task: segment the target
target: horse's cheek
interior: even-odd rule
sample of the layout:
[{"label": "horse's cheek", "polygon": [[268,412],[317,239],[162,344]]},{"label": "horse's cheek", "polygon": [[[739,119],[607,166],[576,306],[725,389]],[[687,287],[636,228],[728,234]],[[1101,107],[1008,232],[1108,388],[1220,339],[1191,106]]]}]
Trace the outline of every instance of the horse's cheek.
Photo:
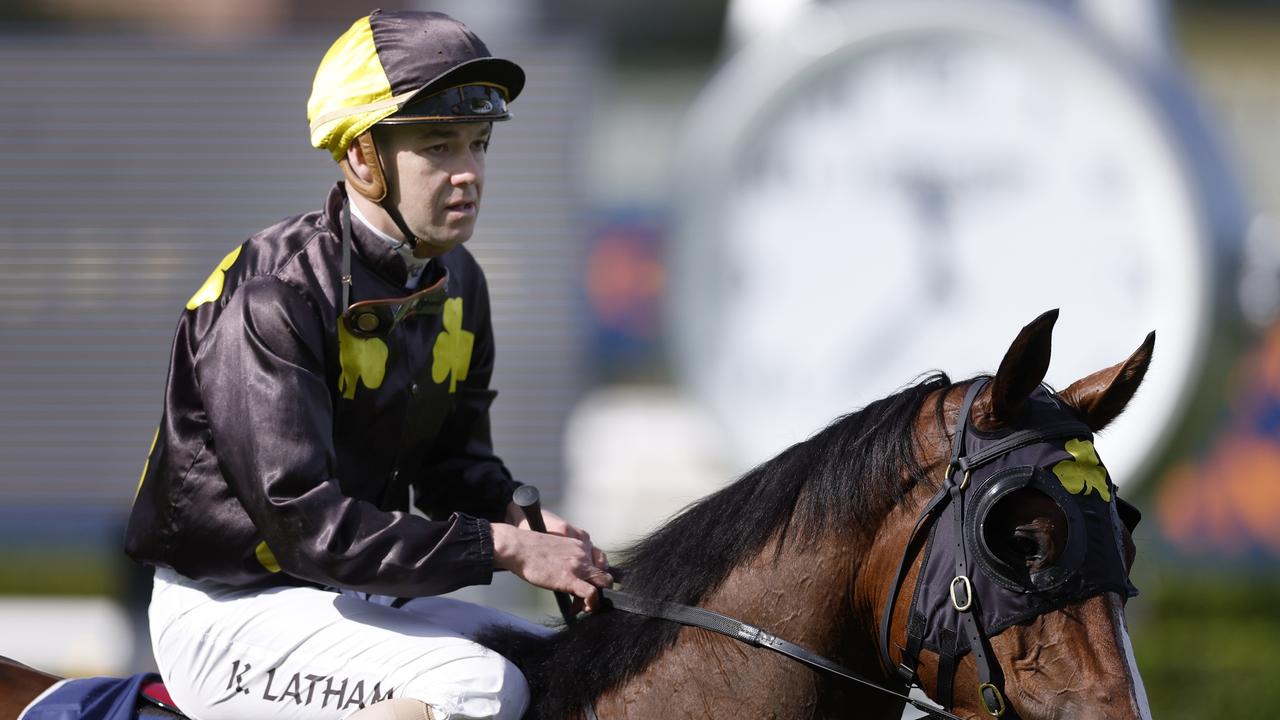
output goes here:
[{"label": "horse's cheek", "polygon": [[1071,645],[1065,628],[1070,624],[1062,622],[1065,618],[1060,611],[1040,616],[1023,625],[1014,625],[991,639],[993,649],[1006,673],[1006,690],[1008,698],[1024,717],[1051,717],[1051,710],[1064,692],[1070,693],[1070,679],[1074,673],[1068,649]]},{"label": "horse's cheek", "polygon": [[1124,714],[1125,699],[1129,696],[1129,684],[1123,654],[1117,646],[1107,596],[1096,596],[1080,603],[1041,615],[1029,623],[1010,627],[992,639],[993,650],[1006,670],[1007,697],[1022,717],[1060,720],[1102,716],[1099,712],[1122,712],[1108,717],[1127,718],[1140,716]]}]

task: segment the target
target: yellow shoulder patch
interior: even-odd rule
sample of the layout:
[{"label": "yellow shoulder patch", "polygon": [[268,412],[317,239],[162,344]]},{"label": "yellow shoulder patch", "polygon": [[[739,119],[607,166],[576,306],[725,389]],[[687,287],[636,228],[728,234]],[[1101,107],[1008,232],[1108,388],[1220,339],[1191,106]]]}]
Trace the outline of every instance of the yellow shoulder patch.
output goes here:
[{"label": "yellow shoulder patch", "polygon": [[1057,476],[1064,488],[1070,493],[1087,495],[1095,489],[1103,501],[1110,502],[1111,496],[1106,480],[1106,470],[1101,464],[1091,440],[1070,440],[1065,447],[1066,451],[1072,455],[1073,459],[1059,462],[1052,468],[1052,472]]},{"label": "yellow shoulder patch", "polygon": [[340,318],[337,322],[339,341],[341,372],[339,383],[339,389],[345,399],[354,399],[358,381],[369,389],[376,389],[381,385],[385,376],[388,351],[386,344],[380,338],[361,338],[349,333],[344,322]]},{"label": "yellow shoulder patch", "polygon": [[204,283],[188,301],[186,305],[186,310],[194,310],[201,305],[218,300],[222,293],[224,287],[226,272],[234,263],[238,257],[243,246],[237,246],[222,259],[214,270]]},{"label": "yellow shoulder patch", "polygon": [[282,570],[274,554],[264,540],[255,547],[254,553],[257,559],[262,566],[270,572],[277,573]]},{"label": "yellow shoulder patch", "polygon": [[441,384],[448,380],[450,393],[456,392],[457,381],[465,381],[468,375],[470,362],[474,345],[474,333],[462,329],[463,305],[463,298],[451,298],[446,300],[443,309],[443,330],[437,335],[433,349],[432,377],[434,382]]},{"label": "yellow shoulder patch", "polygon": [[140,492],[142,485],[145,480],[149,466],[149,460],[155,449],[158,440],[159,426],[155,432],[150,448],[148,451],[137,487],[135,491],[135,501]]}]

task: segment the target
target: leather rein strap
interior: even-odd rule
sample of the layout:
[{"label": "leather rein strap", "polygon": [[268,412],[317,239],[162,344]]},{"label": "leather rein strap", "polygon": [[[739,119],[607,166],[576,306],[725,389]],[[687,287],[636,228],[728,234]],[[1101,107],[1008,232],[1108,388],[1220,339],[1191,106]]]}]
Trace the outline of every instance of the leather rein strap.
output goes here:
[{"label": "leather rein strap", "polygon": [[896,697],[932,717],[954,720],[961,720],[958,716],[881,685],[803,647],[736,619],[702,608],[640,597],[619,591],[601,589],[601,596],[606,602],[606,607],[634,614],[667,620],[721,634],[755,647],[764,648],[783,655],[815,669],[862,685]]}]

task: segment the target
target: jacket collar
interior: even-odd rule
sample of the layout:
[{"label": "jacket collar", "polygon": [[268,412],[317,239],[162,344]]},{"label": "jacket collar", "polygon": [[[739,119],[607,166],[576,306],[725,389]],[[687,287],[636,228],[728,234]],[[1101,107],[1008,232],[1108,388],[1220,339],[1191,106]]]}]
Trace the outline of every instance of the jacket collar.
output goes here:
[{"label": "jacket collar", "polygon": [[[394,287],[404,290],[408,275],[408,269],[403,259],[395,249],[384,240],[377,236],[360,222],[352,222],[352,244],[354,253],[361,262]],[[324,222],[340,243],[342,238],[341,210],[347,195],[344,182],[338,181],[330,191],[325,204]],[[419,282],[434,273],[429,270]]]}]

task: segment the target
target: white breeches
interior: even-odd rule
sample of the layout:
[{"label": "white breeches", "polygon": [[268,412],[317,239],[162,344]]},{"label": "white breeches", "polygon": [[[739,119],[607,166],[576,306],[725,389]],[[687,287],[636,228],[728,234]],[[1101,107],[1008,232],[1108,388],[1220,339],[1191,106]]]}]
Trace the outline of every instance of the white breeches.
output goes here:
[{"label": "white breeches", "polygon": [[195,720],[339,720],[367,705],[389,697],[418,699],[430,705],[440,720],[471,718],[519,719],[530,700],[524,677],[507,659],[473,641],[480,631],[498,623],[541,634],[550,630],[500,611],[448,598],[430,597],[413,599],[398,609],[389,606],[392,599],[347,591],[341,593],[305,587],[250,590],[191,580],[165,569],[157,569],[150,609],[150,625],[154,652],[161,674],[175,702]]}]

